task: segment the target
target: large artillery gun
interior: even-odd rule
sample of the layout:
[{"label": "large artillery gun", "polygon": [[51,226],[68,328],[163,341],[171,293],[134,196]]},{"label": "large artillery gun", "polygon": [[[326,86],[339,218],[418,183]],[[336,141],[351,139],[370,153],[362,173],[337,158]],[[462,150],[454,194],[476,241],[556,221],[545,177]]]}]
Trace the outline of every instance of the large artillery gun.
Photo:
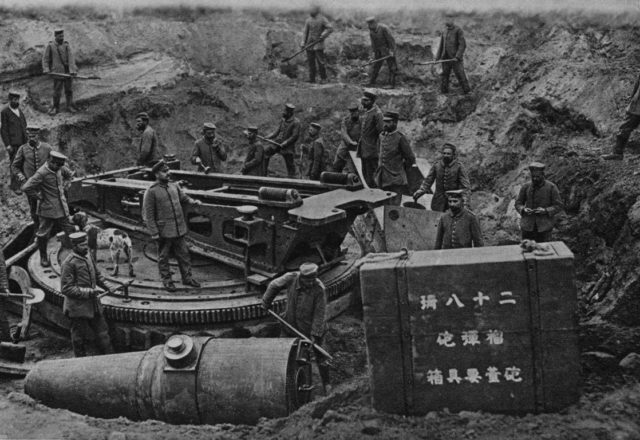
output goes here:
[{"label": "large artillery gun", "polygon": [[[143,194],[155,179],[149,168],[137,167],[121,169],[75,179],[67,191],[70,210],[87,212],[92,223],[101,228],[115,227],[124,230],[132,239],[135,276],[112,272],[109,250],[98,250],[98,264],[109,280],[125,287],[101,298],[116,347],[121,350],[140,350],[162,343],[174,332],[243,335],[254,334],[267,314],[261,307],[261,296],[269,281],[287,271],[294,270],[303,262],[310,261],[319,265],[320,277],[327,289],[330,316],[338,314],[352,303],[351,288],[359,274],[355,263],[366,247],[363,234],[349,234],[353,224],[374,208],[390,203],[395,194],[376,189],[364,188],[356,176],[327,173],[318,181],[194,172],[179,169],[180,163],[174,160],[170,177],[190,196],[203,204],[184,207],[188,228],[187,240],[193,257],[194,275],[203,285],[198,289],[178,284],[176,292],[169,293],[163,288],[156,265],[156,246],[143,222],[142,213]],[[3,249],[10,262],[27,270],[31,283],[45,291],[47,299],[33,310],[35,319],[60,328],[68,328],[68,322],[62,311],[63,297],[60,292],[60,266],[70,251],[59,238],[53,237],[47,245],[52,267],[42,268],[37,253],[29,246],[28,227]],[[279,296],[273,304],[275,311],[285,310],[284,296]]]}]

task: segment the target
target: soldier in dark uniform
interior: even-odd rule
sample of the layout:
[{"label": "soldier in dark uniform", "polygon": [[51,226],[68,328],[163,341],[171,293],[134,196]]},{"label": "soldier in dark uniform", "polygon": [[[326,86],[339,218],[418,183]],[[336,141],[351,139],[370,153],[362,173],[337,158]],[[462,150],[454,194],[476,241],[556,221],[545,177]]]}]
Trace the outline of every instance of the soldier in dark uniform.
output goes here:
[{"label": "soldier in dark uniform", "polygon": [[437,230],[435,249],[452,249],[459,248],[480,247],[484,246],[484,243],[479,222],[475,215],[464,207],[464,190],[453,190],[446,192],[448,199],[449,210],[439,219]]},{"label": "soldier in dark uniform", "polygon": [[[20,94],[16,91],[8,91],[9,104],[0,111],[0,136],[5,147],[9,158],[9,164],[11,165],[19,147],[27,142],[27,124],[25,115],[19,107],[20,99]],[[12,181],[12,189],[14,190],[20,187],[15,180],[15,176],[10,168],[10,173]]]},{"label": "soldier in dark uniform", "polygon": [[249,126],[245,132],[249,147],[241,172],[245,175],[260,176],[266,176],[265,159],[264,146],[257,140],[258,128],[255,126]]},{"label": "soldier in dark uniform", "polygon": [[407,174],[404,167],[416,166],[416,159],[409,142],[405,135],[397,130],[398,117],[398,113],[393,111],[387,111],[384,116],[384,129],[379,138],[380,151],[379,162],[375,177],[378,187],[384,190],[394,192],[398,194],[396,201],[400,205],[402,194],[409,194]]},{"label": "soldier in dark uniform", "polygon": [[[44,73],[55,73],[76,76],[78,71],[75,61],[74,54],[69,45],[64,39],[64,32],[61,28],[54,31],[54,41],[49,42],[43,54],[42,65]],[[73,102],[72,81],[72,77],[53,77],[53,104],[49,112],[50,116],[58,113],[62,89],[64,88],[67,106],[68,111],[73,113],[77,112]]]},{"label": "soldier in dark uniform", "polygon": [[316,6],[311,8],[310,17],[306,20],[303,32],[303,39],[301,43],[301,47],[305,47],[315,41],[319,42],[306,50],[309,68],[309,82],[315,83],[316,79],[316,70],[318,70],[320,75],[321,81],[327,80],[326,65],[326,60],[324,52],[324,40],[331,34],[333,30],[326,17],[320,14],[320,8]]},{"label": "soldier in dark uniform", "polygon": [[616,142],[611,154],[607,154],[602,156],[604,160],[623,160],[624,149],[633,130],[637,129],[640,124],[640,75],[635,84],[625,112],[625,118],[623,122],[620,126],[616,135]]},{"label": "soldier in dark uniform", "polygon": [[62,264],[61,273],[61,292],[64,297],[63,312],[70,320],[71,340],[75,358],[86,356],[86,350],[85,341],[89,333],[93,331],[98,348],[102,354],[114,353],[108,331],[108,326],[98,294],[102,293],[98,286],[108,292],[115,290],[99,270],[89,251],[86,232],[76,232],[69,235],[73,252],[69,254]]},{"label": "soldier in dark uniform", "polygon": [[431,167],[428,174],[418,190],[414,193],[413,197],[416,201],[423,195],[432,193],[431,187],[435,181],[435,193],[431,202],[431,210],[435,211],[444,212],[448,209],[448,199],[446,192],[452,190],[457,190],[461,189],[468,192],[470,188],[470,183],[465,170],[461,163],[457,160],[455,144],[445,143],[442,150],[442,158]]},{"label": "soldier in dark uniform", "polygon": [[[284,291],[286,295],[286,309],[284,315],[284,320],[310,339],[313,343],[322,346],[327,327],[326,322],[326,308],[327,298],[325,288],[317,276],[318,272],[318,265],[311,263],[303,263],[298,271],[288,272],[270,282],[263,296],[263,307],[268,310],[276,296]],[[322,382],[326,392],[329,386],[329,367],[325,358],[314,349]],[[287,327],[282,327],[280,337],[295,337]]]},{"label": "soldier in dark uniform", "polygon": [[359,104],[355,102],[348,106],[349,114],[343,118],[341,125],[341,132],[342,144],[338,147],[332,167],[332,172],[342,172],[345,166],[352,161],[349,158],[349,151],[356,151],[361,132],[361,122],[359,112]]},{"label": "soldier in dark uniform", "polygon": [[0,342],[11,342],[10,328],[6,310],[6,301],[2,294],[9,294],[9,287],[7,270],[3,252],[0,249]]},{"label": "soldier in dark uniform", "polygon": [[[385,60],[389,69],[389,80],[391,87],[395,87],[396,83],[397,67],[396,59],[395,55],[396,47],[395,41],[389,29],[386,25],[378,23],[375,17],[367,17],[366,21],[370,32],[370,36],[373,53],[373,59],[376,60],[388,56],[390,57]],[[369,86],[375,85],[378,75],[384,61],[378,61],[372,64],[370,75]]]},{"label": "soldier in dark uniform", "polygon": [[64,155],[55,151],[51,151],[47,162],[38,169],[26,182],[21,190],[29,197],[38,199],[38,210],[39,224],[36,234],[40,255],[40,260],[42,267],[50,266],[47,249],[49,235],[54,226],[58,227],[68,234],[75,230],[74,225],[70,222],[65,190],[73,176],[72,172],[64,166],[67,159]]},{"label": "soldier in dark uniform", "polygon": [[551,241],[552,230],[555,224],[556,216],[563,208],[563,206],[557,186],[545,178],[545,165],[538,162],[534,162],[529,165],[531,177],[531,181],[524,184],[521,188],[515,203],[515,209],[521,216],[520,224],[522,235],[522,239],[529,239],[538,242],[546,242]]},{"label": "soldier in dark uniform", "polygon": [[454,24],[452,15],[447,15],[445,20],[445,30],[441,37],[440,44],[436,56],[436,60],[445,60],[454,59],[454,61],[442,63],[441,92],[445,95],[449,90],[449,79],[452,69],[456,77],[465,94],[470,93],[470,87],[465,73],[463,61],[463,55],[466,48],[466,43],[462,29]]},{"label": "soldier in dark uniform", "polygon": [[160,146],[158,137],[155,130],[149,125],[149,115],[145,112],[141,112],[136,115],[136,128],[141,134],[140,140],[137,153],[137,165],[142,166],[151,167],[158,162],[161,158]]},{"label": "soldier in dark uniform", "polygon": [[362,172],[365,183],[371,188],[376,188],[374,176],[378,163],[379,151],[379,136],[383,129],[383,116],[382,112],[376,103],[377,95],[369,91],[365,91],[361,100],[363,107],[361,130],[361,134],[357,149],[358,155],[361,159],[362,163]]},{"label": "soldier in dark uniform", "polygon": [[289,178],[296,178],[296,173],[294,157],[295,153],[295,147],[300,135],[300,121],[294,115],[295,106],[292,104],[286,104],[280,123],[276,131],[267,136],[267,139],[273,140],[281,145],[278,149],[277,147],[270,148],[266,156],[265,167],[268,171],[269,160],[274,154],[278,153],[282,155],[285,161],[287,172]]},{"label": "soldier in dark uniform", "polygon": [[312,122],[309,127],[306,147],[303,151],[306,155],[308,167],[307,168],[306,177],[311,180],[320,180],[320,176],[323,171],[325,171],[326,157],[326,151],[324,141],[320,135],[321,127],[318,123]]},{"label": "soldier in dark uniform", "polygon": [[173,282],[168,258],[173,255],[177,261],[182,278],[182,283],[187,286],[200,287],[199,283],[192,278],[190,253],[185,238],[187,227],[182,207],[185,204],[201,205],[200,200],[195,200],[186,195],[178,185],[169,181],[169,167],[161,160],[153,166],[152,171],[156,177],[156,182],[146,190],[143,200],[143,219],[151,234],[151,238],[157,242],[158,248],[158,266],[164,287],[168,291],[173,292],[177,289]]},{"label": "soldier in dark uniform", "polygon": [[[39,127],[30,126],[27,128],[28,136],[28,142],[19,147],[11,164],[12,173],[21,187],[29,178],[31,178],[40,167],[45,164],[49,157],[52,150],[50,145],[39,140]],[[33,196],[27,196],[31,216],[34,223],[34,230],[37,231],[39,223],[37,212],[38,198]]]},{"label": "soldier in dark uniform", "polygon": [[205,123],[203,127],[203,137],[195,142],[191,157],[191,163],[198,166],[199,170],[206,170],[206,172],[212,172],[217,173],[222,172],[222,162],[227,160],[227,153],[219,138],[216,138],[216,126],[212,123]]}]

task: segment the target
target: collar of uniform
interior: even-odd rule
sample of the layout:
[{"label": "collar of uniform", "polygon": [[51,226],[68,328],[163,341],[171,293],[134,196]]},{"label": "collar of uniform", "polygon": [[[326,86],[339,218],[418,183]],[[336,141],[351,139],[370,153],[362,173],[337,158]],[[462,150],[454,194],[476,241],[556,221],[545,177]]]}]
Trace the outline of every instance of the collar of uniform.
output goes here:
[{"label": "collar of uniform", "polygon": [[49,163],[45,163],[47,164],[45,165],[47,170],[52,173],[56,174],[58,173],[54,171],[49,167]]},{"label": "collar of uniform", "polygon": [[465,210],[465,208],[462,208],[459,212],[458,214],[454,214],[452,210],[450,208],[449,210],[449,214],[451,218],[456,218],[454,219],[460,218],[463,214]]},{"label": "collar of uniform", "polygon": [[36,150],[40,148],[41,144],[42,143],[38,141],[38,143],[34,146],[30,144],[28,144],[31,148],[36,149]]},{"label": "collar of uniform", "polygon": [[390,132],[383,132],[386,136],[391,135],[398,132],[397,127],[394,131]]},{"label": "collar of uniform", "polygon": [[88,252],[86,256],[81,255],[74,251],[72,251],[71,255],[76,258],[82,259],[83,260],[88,261]]},{"label": "collar of uniform", "polygon": [[457,159],[455,158],[448,164],[442,160],[441,161],[442,165],[446,168],[450,168],[454,166],[457,162]]}]

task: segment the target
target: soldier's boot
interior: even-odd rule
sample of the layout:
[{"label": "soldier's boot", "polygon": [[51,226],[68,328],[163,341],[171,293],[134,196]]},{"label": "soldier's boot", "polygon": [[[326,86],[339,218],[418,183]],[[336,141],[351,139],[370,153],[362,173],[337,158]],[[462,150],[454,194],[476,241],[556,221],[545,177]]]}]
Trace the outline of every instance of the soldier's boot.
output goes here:
[{"label": "soldier's boot", "polygon": [[70,93],[66,95],[66,104],[67,110],[71,113],[76,113],[79,111],[78,110],[75,106],[73,100],[73,95]]},{"label": "soldier's boot", "polygon": [[54,96],[53,101],[52,107],[49,109],[48,114],[54,116],[52,115],[56,115],[59,112],[60,98],[59,96]]},{"label": "soldier's boot", "polygon": [[625,144],[626,146],[627,139],[623,136],[618,135],[616,138],[616,142],[614,147],[612,153],[600,156],[605,160],[622,160],[623,158]]},{"label": "soldier's boot", "polygon": [[48,243],[48,239],[45,235],[44,237],[37,237],[39,253],[40,255],[40,263],[42,267],[50,267],[50,262],[48,256],[47,247]]}]

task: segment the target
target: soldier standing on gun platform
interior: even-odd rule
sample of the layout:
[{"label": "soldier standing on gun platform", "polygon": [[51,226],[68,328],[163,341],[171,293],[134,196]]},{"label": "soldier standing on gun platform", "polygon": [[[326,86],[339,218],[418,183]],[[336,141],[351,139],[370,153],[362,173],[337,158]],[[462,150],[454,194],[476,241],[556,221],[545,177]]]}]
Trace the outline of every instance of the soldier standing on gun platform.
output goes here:
[{"label": "soldier standing on gun platform", "polygon": [[[54,115],[58,113],[62,89],[64,88],[66,100],[67,110],[72,113],[78,112],[73,102],[72,81],[72,77],[77,76],[78,70],[75,61],[74,54],[68,42],[64,40],[64,32],[61,28],[54,31],[54,41],[50,41],[47,46],[43,55],[42,64],[44,74],[53,73],[53,104],[49,111],[49,115]],[[60,74],[58,77],[54,74]]]}]

